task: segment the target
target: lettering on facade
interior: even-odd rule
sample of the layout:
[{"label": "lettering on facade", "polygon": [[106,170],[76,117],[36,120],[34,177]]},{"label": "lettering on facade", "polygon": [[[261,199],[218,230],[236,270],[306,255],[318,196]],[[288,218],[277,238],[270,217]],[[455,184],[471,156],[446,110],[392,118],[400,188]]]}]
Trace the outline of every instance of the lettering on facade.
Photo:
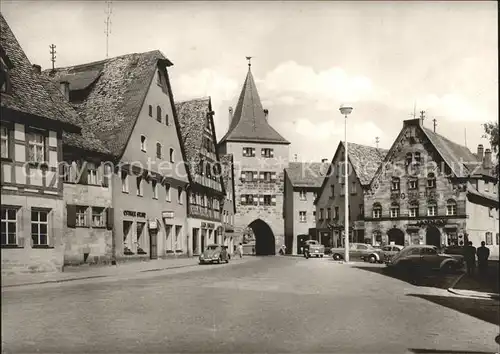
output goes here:
[{"label": "lettering on facade", "polygon": [[153,230],[158,228],[157,221],[155,220],[150,220],[149,223],[149,228],[152,229],[153,229]]},{"label": "lettering on facade", "polygon": [[172,211],[166,211],[162,212],[162,214],[163,219],[164,218],[168,218],[169,219],[174,218],[174,212]]},{"label": "lettering on facade", "polygon": [[414,222],[416,223],[409,224],[408,223],[407,228],[416,227],[422,227],[420,228],[430,225],[440,227],[442,227],[446,225],[447,224],[446,220],[442,219],[428,219],[426,220],[421,220]]},{"label": "lettering on facade", "polygon": [[407,199],[412,200],[422,198],[434,199],[438,196],[437,195],[435,191],[428,191],[430,192],[424,191],[426,192],[408,192],[408,194],[396,192],[392,192],[391,195],[391,200],[397,200],[401,199],[402,200]]},{"label": "lettering on facade", "polygon": [[126,210],[124,210],[123,214],[125,215],[123,216],[139,217],[144,218],[146,217],[146,213],[142,212],[138,212]]}]

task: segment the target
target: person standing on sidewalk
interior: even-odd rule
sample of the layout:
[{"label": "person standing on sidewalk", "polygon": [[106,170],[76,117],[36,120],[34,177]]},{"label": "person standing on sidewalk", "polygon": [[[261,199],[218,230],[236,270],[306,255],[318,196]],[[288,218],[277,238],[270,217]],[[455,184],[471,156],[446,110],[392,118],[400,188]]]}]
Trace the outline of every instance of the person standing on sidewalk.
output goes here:
[{"label": "person standing on sidewalk", "polygon": [[476,259],[476,249],[471,241],[469,241],[467,246],[465,248],[464,252],[464,256],[467,267],[467,274],[472,275],[473,275],[475,271]]},{"label": "person standing on sidewalk", "polygon": [[484,276],[487,274],[488,266],[488,259],[490,254],[490,250],[485,245],[485,241],[481,241],[481,247],[478,248],[476,253],[477,253],[478,264],[478,268],[480,275]]},{"label": "person standing on sidewalk", "polygon": [[238,252],[241,259],[243,255],[243,247],[242,243],[239,243],[238,250]]}]

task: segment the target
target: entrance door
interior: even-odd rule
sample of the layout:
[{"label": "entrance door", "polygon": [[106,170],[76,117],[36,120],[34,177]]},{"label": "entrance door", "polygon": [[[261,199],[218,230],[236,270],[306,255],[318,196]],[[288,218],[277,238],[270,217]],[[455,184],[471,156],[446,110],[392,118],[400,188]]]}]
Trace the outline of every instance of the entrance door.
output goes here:
[{"label": "entrance door", "polygon": [[201,234],[201,248],[200,253],[203,253],[205,249],[206,237],[207,231],[206,229],[202,229]]},{"label": "entrance door", "polygon": [[198,228],[193,228],[192,231],[192,254],[199,254],[198,244],[199,230]]},{"label": "entrance door", "polygon": [[156,259],[158,258],[157,241],[157,230],[150,230],[149,235],[150,233],[150,258],[152,259]]},{"label": "entrance door", "polygon": [[441,234],[439,230],[434,226],[429,226],[427,227],[426,236],[426,244],[435,246],[439,248],[441,247]]}]

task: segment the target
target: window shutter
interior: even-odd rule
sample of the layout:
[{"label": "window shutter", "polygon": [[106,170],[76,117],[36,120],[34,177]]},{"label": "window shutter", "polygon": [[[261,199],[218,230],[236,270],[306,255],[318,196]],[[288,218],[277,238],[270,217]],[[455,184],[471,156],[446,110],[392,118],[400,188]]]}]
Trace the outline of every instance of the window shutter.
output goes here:
[{"label": "window shutter", "polygon": [[109,165],[105,164],[103,166],[102,182],[102,186],[105,187],[109,187],[109,180],[111,172],[111,169]]},{"label": "window shutter", "polygon": [[15,159],[15,155],[14,157],[15,151],[15,147],[14,130],[9,127],[8,128],[8,158],[12,159],[14,161]]},{"label": "window shutter", "polygon": [[246,174],[247,173],[243,172],[241,174],[241,179],[244,180],[246,179]]},{"label": "window shutter", "polygon": [[276,174],[274,171],[271,175],[271,178],[272,180],[276,180],[277,175]]},{"label": "window shutter", "polygon": [[264,202],[264,196],[259,196],[259,202],[262,203]]},{"label": "window shutter", "polygon": [[274,157],[274,151],[272,148],[270,151],[270,157]]},{"label": "window shutter", "polygon": [[261,149],[261,156],[265,156],[265,150],[263,149]]},{"label": "window shutter", "polygon": [[246,203],[246,197],[245,196],[241,196],[241,203]]},{"label": "window shutter", "polygon": [[255,148],[253,148],[251,150],[252,152],[252,156],[255,156]]},{"label": "window shutter", "polygon": [[271,199],[271,201],[272,205],[276,205],[276,198],[274,195]]},{"label": "window shutter", "polygon": [[[80,176],[80,180],[78,181],[76,181],[76,183],[83,184],[88,184],[88,174],[87,163],[84,161],[76,167],[80,168],[79,169]],[[78,173],[77,176],[78,178]]]},{"label": "window shutter", "polygon": [[265,173],[262,173],[261,171],[260,175],[260,179],[263,180],[265,179]]},{"label": "window shutter", "polygon": [[114,221],[114,209],[110,207],[106,209],[106,227],[108,230],[112,230],[113,229]]},{"label": "window shutter", "polygon": [[49,165],[49,138],[48,136],[44,136],[44,158],[42,162],[48,163],[46,164]]},{"label": "window shutter", "polygon": [[69,205],[68,203],[67,208],[67,226],[71,228],[75,228],[76,226],[76,205]]}]

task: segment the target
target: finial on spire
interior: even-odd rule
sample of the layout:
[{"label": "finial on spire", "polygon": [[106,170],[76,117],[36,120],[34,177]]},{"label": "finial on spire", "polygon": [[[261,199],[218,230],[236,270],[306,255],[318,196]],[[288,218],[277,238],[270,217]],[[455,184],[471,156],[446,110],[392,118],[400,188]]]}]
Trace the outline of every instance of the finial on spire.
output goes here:
[{"label": "finial on spire", "polygon": [[251,61],[252,57],[250,56],[246,56],[247,61],[248,59],[248,65],[250,69],[251,66]]}]

